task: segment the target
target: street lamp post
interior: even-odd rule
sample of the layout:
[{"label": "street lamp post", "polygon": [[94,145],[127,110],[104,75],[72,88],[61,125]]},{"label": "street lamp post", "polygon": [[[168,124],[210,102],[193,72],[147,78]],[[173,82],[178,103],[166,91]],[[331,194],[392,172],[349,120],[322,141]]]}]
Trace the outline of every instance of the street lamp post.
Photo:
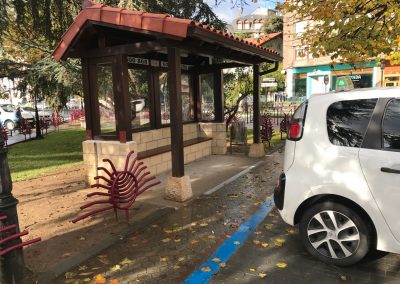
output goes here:
[{"label": "street lamp post", "polygon": [[[5,148],[5,143],[3,138],[0,134],[0,215],[4,215],[8,218],[0,222],[0,227],[6,227],[15,224],[16,226],[16,233],[19,233],[19,224],[16,205],[18,204],[18,200],[12,195],[12,184],[8,162],[7,157],[7,148]],[[1,276],[0,282],[9,284],[22,283],[22,278],[24,266],[23,253],[22,255],[22,248],[11,251],[4,255],[1,260],[0,264],[1,273],[0,278]],[[21,243],[20,237],[7,242],[2,249]],[[0,235],[2,239],[8,236],[6,232],[2,232]]]},{"label": "street lamp post", "polygon": [[380,63],[381,75],[381,87],[384,87],[384,71],[386,64],[386,60],[382,58]]}]

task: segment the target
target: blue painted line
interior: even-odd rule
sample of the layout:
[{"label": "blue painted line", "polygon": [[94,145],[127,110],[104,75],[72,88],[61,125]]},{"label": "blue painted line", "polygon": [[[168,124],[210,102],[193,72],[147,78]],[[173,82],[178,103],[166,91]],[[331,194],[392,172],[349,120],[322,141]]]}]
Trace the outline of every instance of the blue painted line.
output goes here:
[{"label": "blue painted line", "polygon": [[[212,276],[218,272],[220,268],[219,263],[224,262],[226,263],[230,258],[240,247],[249,236],[265,218],[273,208],[273,194],[268,201],[267,199],[257,212],[250,217],[247,221],[240,226],[237,231],[218,248],[213,255],[208,258],[205,263],[201,264],[199,268],[193,272],[190,276],[183,281],[183,283],[188,284],[207,283],[211,280]],[[205,267],[209,267],[211,271],[205,272],[200,270]],[[221,259],[222,262],[216,263],[211,260],[215,258]]]}]

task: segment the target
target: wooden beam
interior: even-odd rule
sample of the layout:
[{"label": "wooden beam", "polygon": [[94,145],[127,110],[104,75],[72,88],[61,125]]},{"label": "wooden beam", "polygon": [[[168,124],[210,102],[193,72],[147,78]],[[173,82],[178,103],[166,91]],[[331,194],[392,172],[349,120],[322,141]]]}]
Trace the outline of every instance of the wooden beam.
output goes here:
[{"label": "wooden beam", "polygon": [[193,94],[195,119],[197,121],[201,121],[202,119],[202,106],[201,87],[201,79],[199,74],[195,73],[193,75]]},{"label": "wooden beam", "polygon": [[259,65],[253,65],[253,143],[256,144],[256,143],[260,143],[260,111],[259,100],[260,86],[260,82],[259,77],[260,79],[259,70]]},{"label": "wooden beam", "polygon": [[129,44],[119,45],[106,47],[81,51],[75,51],[74,56],[86,58],[93,58],[100,57],[113,56],[121,54],[128,54],[126,55],[135,54],[143,54],[154,51],[158,51],[162,50],[163,46],[155,41],[148,41],[144,42],[140,42]]},{"label": "wooden beam", "polygon": [[219,122],[221,123],[225,121],[224,114],[224,102],[223,81],[223,74],[222,70],[218,70],[214,72],[214,98],[215,118],[215,122]]},{"label": "wooden beam", "polygon": [[168,84],[170,100],[170,118],[171,140],[172,171],[172,177],[184,177],[184,151],[183,136],[182,113],[181,79],[181,65],[180,50],[171,46],[168,50]]},{"label": "wooden beam", "polygon": [[84,105],[85,114],[86,130],[86,139],[89,140],[93,140],[94,136],[93,135],[93,115],[91,107],[91,100],[92,98],[90,89],[90,85],[89,60],[87,59],[82,59],[82,81],[83,85]]},{"label": "wooden beam", "polygon": [[92,135],[93,137],[97,136],[101,134],[100,117],[99,106],[98,97],[97,74],[97,65],[95,61],[93,60],[89,60],[89,95],[89,106],[91,109],[90,111],[92,119]]},{"label": "wooden beam", "polygon": [[128,141],[132,141],[132,129],[131,122],[132,118],[131,111],[131,104],[130,99],[128,82],[129,78],[128,74],[127,57],[126,55],[120,55],[115,56],[113,64],[113,83],[114,99],[116,118],[116,129],[119,140],[122,144]]},{"label": "wooden beam", "polygon": [[214,64],[203,66],[196,66],[190,69],[189,71],[194,71],[198,74],[205,74],[213,72],[217,70],[227,69],[230,68],[234,68],[250,66],[250,64],[246,64],[234,62],[228,62],[224,63]]}]

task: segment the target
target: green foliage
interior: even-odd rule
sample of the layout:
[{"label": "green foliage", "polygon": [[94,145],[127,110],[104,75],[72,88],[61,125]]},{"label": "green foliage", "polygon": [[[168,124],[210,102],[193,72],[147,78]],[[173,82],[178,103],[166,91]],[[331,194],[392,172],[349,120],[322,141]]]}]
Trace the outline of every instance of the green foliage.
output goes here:
[{"label": "green foliage", "polygon": [[82,161],[82,143],[84,139],[84,130],[78,129],[79,130],[72,129],[74,130],[62,130],[58,132],[52,132],[47,135],[45,139],[37,140],[33,140],[25,143],[13,145],[9,147],[8,158],[13,181],[32,178],[49,171],[55,169],[73,165]]},{"label": "green foliage", "polygon": [[[268,91],[281,91],[285,89],[285,75],[282,74],[283,67],[282,63],[280,63],[278,69],[278,70],[264,76],[262,77],[274,78],[278,85],[276,88],[268,88]],[[274,64],[265,64],[261,66],[261,72],[265,71],[274,67]]]},{"label": "green foliage", "polygon": [[266,33],[268,34],[272,33],[281,32],[283,31],[283,17],[278,15],[274,15],[268,17],[263,25],[262,30]]},{"label": "green foliage", "polygon": [[310,50],[314,57],[329,55],[333,61],[339,60],[351,63],[355,63],[368,60],[372,57],[378,56],[382,53],[389,54],[394,51],[399,51],[400,33],[400,1],[364,0],[304,0],[299,5],[299,1],[285,1],[283,8],[287,16],[287,24],[294,24],[302,20],[307,20],[312,22],[302,36],[302,44],[310,46]]},{"label": "green foliage", "polygon": [[241,39],[250,38],[252,37],[252,33],[248,32],[236,32],[235,35],[236,36]]}]

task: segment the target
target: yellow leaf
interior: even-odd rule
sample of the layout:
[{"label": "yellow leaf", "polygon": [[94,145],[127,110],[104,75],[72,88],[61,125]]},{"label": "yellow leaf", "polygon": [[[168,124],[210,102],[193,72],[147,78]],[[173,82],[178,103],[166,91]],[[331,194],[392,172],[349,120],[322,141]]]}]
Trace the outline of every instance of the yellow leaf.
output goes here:
[{"label": "yellow leaf", "polygon": [[266,201],[271,200],[271,196],[270,198],[269,196],[265,198]]},{"label": "yellow leaf", "polygon": [[240,242],[238,241],[236,241],[232,244],[239,245],[240,245]]},{"label": "yellow leaf", "polygon": [[259,245],[261,242],[258,240],[253,240],[253,242],[255,245]]},{"label": "yellow leaf", "polygon": [[174,242],[181,242],[181,239],[175,239]]},{"label": "yellow leaf", "polygon": [[174,264],[173,269],[177,270],[181,268],[180,267],[179,265],[175,265]]},{"label": "yellow leaf", "polygon": [[252,272],[256,272],[256,270],[257,269],[253,268],[248,269]]},{"label": "yellow leaf", "polygon": [[294,228],[291,227],[285,230],[289,233],[287,234],[294,234],[295,232]]},{"label": "yellow leaf", "polygon": [[196,224],[198,223],[193,222],[189,225],[194,226],[198,225]]},{"label": "yellow leaf", "polygon": [[343,275],[341,275],[340,278],[342,281],[347,281],[347,276]]},{"label": "yellow leaf", "polygon": [[218,258],[213,258],[212,261],[217,263],[222,261]]},{"label": "yellow leaf", "polygon": [[94,277],[94,281],[93,284],[105,284],[106,282],[106,278],[100,274],[99,274]]},{"label": "yellow leaf", "polygon": [[171,240],[170,238],[166,238],[161,241],[165,243],[172,241]]},{"label": "yellow leaf", "polygon": [[258,273],[258,276],[262,279],[266,277],[267,275],[267,274],[263,272],[259,272],[261,273]]},{"label": "yellow leaf", "polygon": [[118,280],[114,279],[110,281],[109,284],[118,284]]},{"label": "yellow leaf", "polygon": [[183,262],[185,259],[185,257],[182,257],[178,258],[179,263],[180,262]]},{"label": "yellow leaf", "polygon": [[276,247],[282,247],[285,242],[285,240],[283,239],[276,239],[274,243]]},{"label": "yellow leaf", "polygon": [[266,224],[265,227],[267,230],[271,230],[273,228],[273,224]]},{"label": "yellow leaf", "polygon": [[218,264],[220,265],[219,266],[223,268],[224,267],[226,267],[226,263],[222,262]]},{"label": "yellow leaf", "polygon": [[117,264],[118,265],[113,266],[110,270],[112,272],[113,272],[117,271],[121,269],[121,266]]},{"label": "yellow leaf", "polygon": [[169,259],[166,257],[162,257],[161,259],[160,257],[160,262],[165,262]]},{"label": "yellow leaf", "polygon": [[86,282],[90,282],[91,280],[91,278],[84,278],[83,281]]},{"label": "yellow leaf", "polygon": [[66,272],[65,275],[66,280],[67,279],[71,279],[75,277],[77,274],[73,272]]},{"label": "yellow leaf", "polygon": [[259,235],[263,232],[259,231],[254,232],[255,235]]},{"label": "yellow leaf", "polygon": [[283,262],[280,262],[275,265],[279,268],[283,268],[282,269],[287,267],[287,264]]},{"label": "yellow leaf", "polygon": [[155,224],[150,226],[153,228],[156,228],[160,226],[156,224]]},{"label": "yellow leaf", "polygon": [[207,227],[209,225],[206,223],[202,223],[201,222],[200,227]]},{"label": "yellow leaf", "polygon": [[128,258],[124,258],[120,263],[120,264],[125,265],[132,263],[133,261]]},{"label": "yellow leaf", "polygon": [[199,243],[199,240],[192,240],[191,243],[193,245]]},{"label": "yellow leaf", "polygon": [[205,267],[201,268],[201,271],[204,272],[210,272],[211,270],[211,268],[207,266],[208,267]]},{"label": "yellow leaf", "polygon": [[82,238],[81,236],[79,240],[83,241],[87,239],[86,238],[82,236]]},{"label": "yellow leaf", "polygon": [[267,243],[261,243],[261,246],[264,248],[266,248],[270,245]]},{"label": "yellow leaf", "polygon": [[87,270],[88,267],[84,265],[80,266],[79,266],[78,270],[81,271]]},{"label": "yellow leaf", "polygon": [[209,235],[208,238],[211,239],[215,239],[215,236],[213,235]]}]

